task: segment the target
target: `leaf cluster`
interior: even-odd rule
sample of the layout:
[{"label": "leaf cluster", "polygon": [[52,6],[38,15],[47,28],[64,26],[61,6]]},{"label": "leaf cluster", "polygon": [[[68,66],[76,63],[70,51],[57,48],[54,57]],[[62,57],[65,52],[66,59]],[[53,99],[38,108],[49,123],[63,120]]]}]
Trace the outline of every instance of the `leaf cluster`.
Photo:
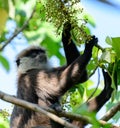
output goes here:
[{"label": "leaf cluster", "polygon": [[[80,44],[84,43],[85,41],[90,39],[89,32],[90,32],[88,28],[87,29],[86,24],[89,18],[90,20],[90,22],[89,23],[94,26],[93,20],[91,19],[90,18],[84,10],[82,5],[81,5],[80,1],[76,0],[40,0],[39,3],[41,6],[40,13],[42,14],[41,17],[48,22],[53,23],[55,27],[58,34],[61,33],[62,28],[65,22],[68,21],[71,23],[72,27],[72,34],[74,38],[74,40]],[[44,12],[44,16],[43,14]]]},{"label": "leaf cluster", "polygon": [[0,113],[0,128],[9,128],[9,122],[8,118],[9,114],[7,110],[1,110]]}]

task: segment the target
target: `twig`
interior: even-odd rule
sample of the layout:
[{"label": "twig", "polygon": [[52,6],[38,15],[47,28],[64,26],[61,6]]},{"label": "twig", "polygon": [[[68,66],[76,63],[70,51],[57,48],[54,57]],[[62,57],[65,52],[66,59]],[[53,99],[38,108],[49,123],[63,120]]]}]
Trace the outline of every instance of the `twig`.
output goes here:
[{"label": "twig", "polygon": [[95,44],[96,47],[101,50],[104,51],[104,47],[103,49],[99,44]]},{"label": "twig", "polygon": [[119,110],[120,112],[120,101],[116,106],[112,107],[101,119],[102,120],[107,121],[113,117]]},{"label": "twig", "polygon": [[98,67],[98,64],[93,71],[88,77],[88,79],[93,75],[94,75]]},{"label": "twig", "polygon": [[[107,124],[109,124],[105,121],[101,120],[99,120],[100,124],[104,125],[103,126]],[[120,128],[120,127],[113,125],[110,124],[110,128]]]},{"label": "twig", "polygon": [[100,72],[98,67],[98,80],[97,85],[95,89],[92,93],[88,98],[86,102],[87,102],[93,97],[97,90],[99,86],[100,82]]},{"label": "twig", "polygon": [[14,38],[21,32],[25,29],[29,22],[31,18],[32,18],[36,8],[36,4],[35,7],[34,7],[32,12],[30,16],[27,21],[23,24],[22,28],[21,28],[17,30],[13,33],[12,37],[11,37],[6,41],[5,41],[3,46],[0,47],[0,51],[2,51]]},{"label": "twig", "polygon": [[19,99],[16,98],[12,96],[2,92],[1,90],[0,92],[0,99],[2,99],[8,102],[18,105],[22,107],[24,107],[28,109],[30,109],[34,111],[40,112],[44,114],[50,118],[51,119],[55,121],[56,122],[57,122],[62,125],[66,126],[68,128],[79,128],[77,127],[74,125],[73,125],[70,123],[66,121],[61,118],[60,118],[57,116],[49,112],[48,112],[37,105],[33,104],[23,100]]}]

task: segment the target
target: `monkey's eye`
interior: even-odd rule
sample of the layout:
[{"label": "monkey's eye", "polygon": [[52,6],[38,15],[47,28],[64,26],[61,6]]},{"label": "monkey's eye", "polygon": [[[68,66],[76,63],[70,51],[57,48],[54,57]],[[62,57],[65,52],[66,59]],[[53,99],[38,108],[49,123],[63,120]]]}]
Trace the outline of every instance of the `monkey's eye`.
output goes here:
[{"label": "monkey's eye", "polygon": [[37,52],[35,52],[30,55],[31,58],[35,58],[39,53]]},{"label": "monkey's eye", "polygon": [[36,56],[42,54],[40,53],[45,53],[45,51],[41,49],[37,50],[33,50],[26,54],[25,56],[28,57],[35,58]]},{"label": "monkey's eye", "polygon": [[16,62],[17,66],[21,65],[20,64],[20,59],[17,59]]}]

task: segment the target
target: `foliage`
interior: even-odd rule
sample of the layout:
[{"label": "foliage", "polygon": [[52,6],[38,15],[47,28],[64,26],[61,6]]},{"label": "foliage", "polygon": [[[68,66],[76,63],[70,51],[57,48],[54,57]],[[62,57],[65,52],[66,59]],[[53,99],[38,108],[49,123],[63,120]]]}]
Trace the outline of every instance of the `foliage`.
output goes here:
[{"label": "foliage", "polygon": [[8,0],[3,0],[5,1],[0,0],[0,14],[1,12],[0,19],[1,19],[0,22],[0,34],[1,34],[5,26],[6,21],[8,17],[8,11],[9,7],[8,4]]},{"label": "foliage", "polygon": [[0,61],[4,68],[6,68],[7,71],[9,71],[10,67],[9,63],[6,58],[1,55],[0,56]]},{"label": "foliage", "polygon": [[[54,55],[60,60],[60,65],[65,63],[64,55],[61,51],[62,46],[61,45],[61,33],[63,28],[63,24],[67,21],[70,21],[72,25],[72,35],[74,40],[78,46],[84,45],[85,41],[89,39],[90,30],[85,23],[89,23],[92,27],[96,27],[93,19],[84,9],[79,0],[41,0],[37,1],[31,0],[32,1],[26,0],[15,0],[17,1],[0,0],[0,29],[0,49],[4,45],[5,39],[7,41],[6,34],[13,33],[12,31],[9,32],[5,26],[5,22],[6,24],[8,17],[10,21],[14,20],[17,26],[17,28],[22,27],[25,22],[29,17],[32,12],[33,8],[36,3],[36,9],[34,14],[30,20],[28,26],[23,31],[24,36],[30,44],[36,44],[41,45],[49,51],[48,55],[51,57]],[[97,68],[102,68],[106,69],[109,73],[112,79],[112,87],[114,88],[114,92],[112,96],[112,100],[114,99],[117,101],[115,102],[110,101],[107,106],[107,110],[111,108],[111,105],[115,105],[119,100],[118,96],[120,92],[117,90],[117,86],[120,85],[120,78],[119,80],[120,72],[120,46],[119,48],[120,41],[120,37],[106,37],[106,43],[110,46],[105,48],[94,47],[93,52],[92,58],[87,68],[89,76],[92,76],[95,72]],[[63,106],[67,111],[71,111],[75,112],[75,108],[79,108],[79,113],[85,108],[79,105],[82,104],[91,96],[94,91],[93,82],[90,80],[80,85],[77,85],[69,90],[63,97],[61,103],[62,101]],[[1,51],[0,56],[0,62],[7,71],[11,69],[8,61]],[[0,115],[0,128],[8,128],[8,120],[4,122],[3,115]],[[87,116],[91,116],[92,121],[93,119],[93,124],[97,124],[99,125],[96,119],[94,114],[88,114],[87,112]],[[98,88],[94,96],[99,94],[102,89]],[[118,121],[119,112],[118,115],[114,117],[115,121]],[[11,14],[11,10],[13,11],[12,16]],[[82,113],[85,115],[86,112]]]},{"label": "foliage", "polygon": [[116,86],[120,84],[119,76],[120,74],[120,69],[119,71],[120,67],[120,51],[119,47],[120,41],[120,37],[112,38],[108,37],[107,36],[106,41],[111,47],[110,48],[105,50],[103,53],[104,56],[102,56],[102,64],[104,61],[104,68],[108,70],[109,72],[110,75],[111,73],[112,82],[112,86],[115,90],[116,88]]},{"label": "foliage", "polygon": [[9,115],[7,111],[6,110],[2,110],[1,112],[0,110],[0,128],[9,128],[9,122],[8,117]]},{"label": "foliage", "polygon": [[[88,30],[85,25],[86,25],[87,19],[88,21],[88,16],[84,11],[82,6],[78,0],[55,0],[57,1],[53,0],[40,0],[41,7],[42,6],[43,6],[41,10],[42,13],[45,13],[45,20],[51,23],[54,23],[55,28],[57,28],[58,34],[61,29],[63,25],[66,21],[68,21],[72,24],[73,32],[72,30],[73,34],[73,35],[76,41],[80,43],[82,43],[87,40],[89,39],[89,35],[87,35],[87,30]],[[91,22],[89,23],[94,23],[92,22]]]}]

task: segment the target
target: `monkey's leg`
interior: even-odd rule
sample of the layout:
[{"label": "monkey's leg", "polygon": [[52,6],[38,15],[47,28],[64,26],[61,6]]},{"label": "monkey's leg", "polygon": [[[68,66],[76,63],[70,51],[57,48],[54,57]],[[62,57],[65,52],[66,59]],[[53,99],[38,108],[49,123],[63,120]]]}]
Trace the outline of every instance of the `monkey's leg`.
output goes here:
[{"label": "monkey's leg", "polygon": [[[103,90],[99,95],[92,99],[88,101],[87,106],[88,104],[88,109],[91,111],[96,111],[96,112],[100,110],[103,105],[110,99],[113,89],[112,87],[111,89],[111,78],[108,73],[103,70],[104,81],[104,85],[105,85]],[[77,125],[75,126],[84,127],[85,125],[85,123],[84,125],[82,121],[82,123],[77,121],[73,121],[73,124]]]},{"label": "monkey's leg", "polygon": [[111,78],[108,73],[103,70],[102,69],[104,80],[104,85],[105,85],[103,90],[98,96],[94,98],[89,101],[88,102],[88,108],[92,111],[99,111],[104,104],[109,100],[113,91],[113,88],[111,86],[111,82],[112,84],[111,79]]}]

